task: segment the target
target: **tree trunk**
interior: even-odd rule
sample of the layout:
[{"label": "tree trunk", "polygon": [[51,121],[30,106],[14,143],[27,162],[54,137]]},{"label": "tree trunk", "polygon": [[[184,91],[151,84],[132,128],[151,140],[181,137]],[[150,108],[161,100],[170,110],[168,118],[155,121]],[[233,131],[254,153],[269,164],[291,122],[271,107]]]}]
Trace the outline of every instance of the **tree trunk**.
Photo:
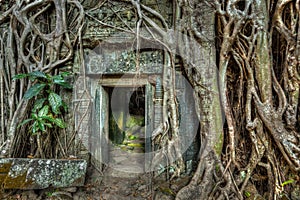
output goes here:
[{"label": "tree trunk", "polygon": [[[177,200],[184,199],[202,199],[213,198],[220,195],[220,191],[216,190],[216,184],[221,180],[214,175],[222,176],[221,152],[222,152],[224,138],[221,105],[218,86],[218,72],[216,62],[216,52],[214,40],[215,36],[215,14],[213,8],[204,3],[197,4],[194,2],[196,6],[200,6],[203,11],[199,17],[202,20],[200,25],[202,33],[206,36],[198,44],[199,38],[186,39],[178,46],[185,46],[188,48],[182,49],[182,54],[186,54],[185,67],[186,72],[189,79],[192,83],[194,88],[194,96],[196,108],[201,128],[200,132],[201,144],[199,155],[199,163],[196,171],[192,179],[188,185],[180,190],[176,198]],[[194,37],[191,32],[189,32],[189,37]],[[196,15],[198,13],[192,13],[192,15]],[[200,27],[194,27],[197,29]]]}]

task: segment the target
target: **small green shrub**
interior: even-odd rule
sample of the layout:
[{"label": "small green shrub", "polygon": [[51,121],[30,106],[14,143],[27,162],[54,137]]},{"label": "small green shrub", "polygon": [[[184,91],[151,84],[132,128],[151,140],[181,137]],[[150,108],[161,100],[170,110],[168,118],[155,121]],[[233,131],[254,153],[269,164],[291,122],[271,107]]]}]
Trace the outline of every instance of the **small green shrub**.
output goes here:
[{"label": "small green shrub", "polygon": [[19,74],[13,77],[14,80],[18,79],[27,78],[34,84],[25,92],[24,97],[27,100],[31,99],[35,97],[34,103],[31,112],[31,117],[23,121],[19,126],[22,126],[30,122],[31,133],[34,135],[40,132],[46,132],[47,128],[55,128],[53,127],[65,128],[66,125],[62,118],[59,117],[62,111],[67,111],[67,106],[59,94],[55,93],[54,89],[56,85],[66,89],[72,89],[71,85],[65,81],[65,77],[70,74],[66,72],[56,75],[52,76],[39,71],[35,71],[27,74]]}]

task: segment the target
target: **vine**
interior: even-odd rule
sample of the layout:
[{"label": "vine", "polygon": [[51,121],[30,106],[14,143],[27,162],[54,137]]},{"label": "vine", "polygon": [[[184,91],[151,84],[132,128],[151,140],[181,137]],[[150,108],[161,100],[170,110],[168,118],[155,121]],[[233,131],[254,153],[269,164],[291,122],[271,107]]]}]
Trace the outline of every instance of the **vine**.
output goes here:
[{"label": "vine", "polygon": [[[2,138],[1,149],[2,156],[20,156],[25,153],[18,152],[23,145],[19,145],[20,139],[26,137],[25,132],[17,130],[18,124],[26,118],[27,113],[31,106],[31,103],[23,98],[24,94],[32,86],[28,79],[22,79],[18,81],[12,78],[18,74],[23,73],[29,74],[37,70],[48,74],[55,73],[73,58],[74,48],[76,44],[78,36],[78,30],[82,25],[84,18],[84,13],[83,8],[80,2],[76,0],[49,0],[45,1],[18,1],[8,4],[9,8],[1,15],[1,29],[6,29],[1,36],[1,47],[7,46],[1,49],[2,62],[1,86],[6,91],[2,93],[1,99],[8,101],[4,107],[4,101],[2,101],[3,108],[2,112],[7,111],[8,115],[1,115]],[[15,134],[19,132],[24,134]]]},{"label": "vine", "polygon": [[[44,105],[33,111],[38,117],[30,116],[34,103],[25,99],[33,86],[37,88],[40,83],[32,82],[27,78],[15,80],[18,74],[30,74],[40,72],[48,78],[59,76],[68,62],[72,63],[75,50],[79,52],[80,63],[84,68],[84,48],[93,48],[116,31],[133,36],[133,46],[136,51],[135,60],[136,71],[139,72],[142,42],[154,43],[164,50],[164,63],[162,81],[164,90],[162,120],[153,133],[153,141],[157,148],[164,150],[154,156],[152,168],[158,168],[163,161],[168,163],[167,169],[173,169],[172,180],[182,176],[185,167],[180,151],[178,106],[176,101],[175,76],[175,66],[180,65],[194,89],[195,108],[200,124],[200,144],[198,166],[189,184],[178,192],[176,199],[234,199],[254,198],[275,199],[290,195],[297,190],[290,187],[299,185],[300,153],[299,108],[300,16],[299,0],[257,1],[223,0],[182,0],[166,1],[172,6],[172,15],[168,16],[155,6],[146,5],[144,1],[125,0],[119,1],[38,0],[32,1],[17,0],[1,7],[0,24],[0,102],[1,106],[0,115],[1,130],[0,141],[1,157],[27,156],[22,151],[21,140],[29,141],[30,136],[26,132],[28,126],[17,127],[23,120],[40,121],[43,115],[39,115],[39,111],[56,114],[50,106]],[[54,136],[64,155],[71,154],[69,148],[76,135],[75,131],[66,145],[59,143],[60,131],[56,130]],[[85,28],[91,28],[96,32],[103,29],[101,40],[95,42],[86,38]],[[44,125],[53,126],[56,121],[46,120]],[[35,128],[37,132],[42,131],[44,126],[40,125]],[[223,125],[222,111],[227,119]],[[50,152],[45,149],[38,154],[46,154]],[[85,93],[87,88],[84,81]]]}]

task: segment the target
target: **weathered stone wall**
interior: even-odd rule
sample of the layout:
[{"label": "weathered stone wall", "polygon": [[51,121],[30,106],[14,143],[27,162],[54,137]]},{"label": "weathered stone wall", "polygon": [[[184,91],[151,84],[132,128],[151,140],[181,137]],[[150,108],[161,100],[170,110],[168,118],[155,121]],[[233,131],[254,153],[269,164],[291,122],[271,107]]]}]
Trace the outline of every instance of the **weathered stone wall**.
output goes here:
[{"label": "weathered stone wall", "polygon": [[[86,32],[83,38],[86,41],[103,40],[115,38],[115,42],[121,39],[125,41],[131,40],[135,38],[134,34],[123,35],[124,31],[122,30],[128,30],[129,26],[133,31],[136,26],[137,16],[136,8],[134,8],[130,1],[127,4],[123,2],[119,1],[108,1],[99,9],[87,10],[88,15],[89,19]],[[173,20],[172,22],[173,10],[172,1],[166,0],[159,0],[161,1],[153,0],[142,0],[141,2],[145,5],[149,7],[162,15],[170,27],[172,26]],[[149,16],[154,22],[163,27],[161,21],[149,14]],[[117,29],[113,27],[119,27]],[[101,21],[101,23],[98,22]]]},{"label": "weathered stone wall", "polygon": [[[129,51],[126,47],[126,49],[116,46],[114,48],[102,45],[99,45],[96,49],[92,50],[88,49],[85,49],[85,61],[86,73],[87,75],[106,74],[114,74],[133,73],[137,72],[136,62],[136,56],[135,52]],[[157,50],[155,51],[147,51],[141,52],[140,59],[140,65],[139,72],[145,74],[161,73],[162,71],[163,56],[161,51]]]},{"label": "weathered stone wall", "polygon": [[[83,38],[84,42],[84,63],[79,63],[80,57],[76,56],[73,69],[75,73],[79,75],[75,85],[75,90],[73,99],[74,103],[75,119],[75,127],[78,133],[78,141],[82,143],[85,151],[92,152],[92,157],[96,157],[93,162],[100,170],[102,165],[97,160],[107,162],[107,151],[104,150],[107,146],[108,139],[106,135],[100,135],[108,131],[107,123],[108,109],[104,107],[109,105],[108,100],[102,87],[102,82],[99,80],[118,75],[130,74],[133,75],[137,73],[144,75],[158,74],[162,75],[163,65],[163,54],[160,47],[146,42],[142,39],[139,68],[137,70],[135,46],[136,39],[134,34],[126,31],[122,31],[122,29],[135,28],[136,24],[136,10],[130,3],[126,4],[110,1],[105,3],[102,8],[91,11],[87,11],[88,24]],[[188,82],[182,76],[178,76],[176,84],[176,91],[178,100],[180,103],[180,137],[182,141],[182,145],[185,150],[184,157],[186,161],[193,160],[198,150],[196,142],[191,142],[196,136],[199,124],[194,109],[194,102],[192,96],[192,90],[189,86]],[[168,25],[172,26],[172,6],[171,1],[163,0],[158,3],[156,0],[144,0],[143,3],[153,9],[162,14],[167,21]],[[149,15],[156,23],[160,24],[159,20],[149,14]],[[151,144],[151,140],[147,139],[146,145]],[[148,113],[153,108],[148,108]],[[154,102],[151,102],[152,107]],[[152,130],[156,127],[151,127]],[[113,28],[118,27],[118,29]]]},{"label": "weathered stone wall", "polygon": [[176,92],[179,104],[180,120],[180,127],[179,131],[182,148],[184,152],[183,156],[187,166],[187,172],[189,173],[192,169],[192,161],[195,161],[198,151],[199,145],[199,141],[196,140],[199,126],[199,122],[197,116],[195,112],[195,107],[193,95],[193,89],[189,83],[187,79],[178,72],[178,76],[176,78]]}]

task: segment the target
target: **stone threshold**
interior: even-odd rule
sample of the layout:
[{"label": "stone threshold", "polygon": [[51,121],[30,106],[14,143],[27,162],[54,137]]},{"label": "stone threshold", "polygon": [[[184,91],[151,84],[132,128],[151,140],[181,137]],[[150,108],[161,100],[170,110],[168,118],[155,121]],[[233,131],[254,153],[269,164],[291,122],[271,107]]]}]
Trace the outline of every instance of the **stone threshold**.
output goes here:
[{"label": "stone threshold", "polygon": [[86,172],[87,168],[87,164],[86,160],[78,159],[74,160],[60,159],[40,159],[18,158],[0,158],[0,189],[43,189],[51,187],[53,188],[72,187],[79,187],[84,185]]}]

